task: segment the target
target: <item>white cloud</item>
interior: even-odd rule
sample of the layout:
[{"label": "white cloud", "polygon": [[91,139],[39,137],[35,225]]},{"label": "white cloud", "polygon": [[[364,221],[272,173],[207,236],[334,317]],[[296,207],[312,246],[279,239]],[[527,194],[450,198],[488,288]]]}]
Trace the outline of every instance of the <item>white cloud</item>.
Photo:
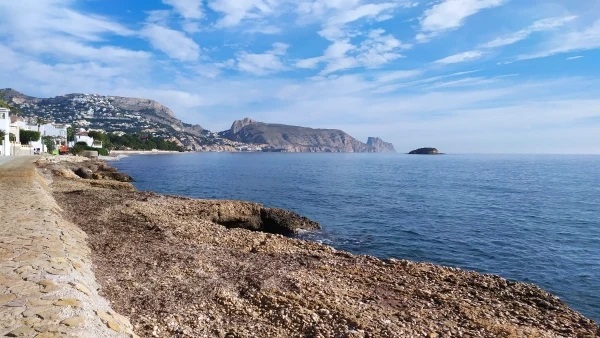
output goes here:
[{"label": "white cloud", "polygon": [[312,58],[302,59],[297,61],[294,65],[298,68],[307,69],[312,69],[317,68],[318,64],[322,62],[322,57],[314,57]]},{"label": "white cloud", "polygon": [[162,2],[173,7],[177,13],[179,13],[183,18],[190,19],[201,19],[204,14],[202,8],[202,0],[162,0]]},{"label": "white cloud", "polygon": [[217,26],[222,27],[231,27],[239,24],[246,19],[259,19],[274,13],[277,7],[285,1],[283,0],[212,0],[208,2],[210,8],[216,12],[220,13],[224,16],[218,21]]},{"label": "white cloud", "polygon": [[379,67],[403,56],[398,52],[403,46],[402,42],[391,35],[384,35],[385,31],[381,29],[370,31],[368,38],[362,42],[359,48],[359,53],[357,57],[358,62],[366,67],[370,68]]},{"label": "white cloud", "polygon": [[444,0],[425,11],[424,15],[421,19],[421,31],[416,38],[418,42],[424,42],[441,33],[453,29],[455,29],[463,25],[465,19],[477,13],[482,10],[499,6],[505,3],[507,0]]},{"label": "white cloud", "polygon": [[345,1],[335,2],[328,4],[327,0],[321,7],[326,9],[330,8],[332,9],[320,14],[323,21],[322,29],[319,31],[319,35],[331,41],[346,39],[350,37],[354,34],[347,31],[347,25],[363,19],[374,19],[380,21],[387,20],[393,17],[389,14],[398,7],[406,7],[407,3],[402,1],[396,2],[388,2],[373,4],[367,4],[361,5],[356,1]]},{"label": "white cloud", "polygon": [[532,33],[547,31],[561,27],[577,18],[576,16],[569,16],[565,17],[560,17],[548,18],[536,21],[531,26],[507,36],[501,37],[484,44],[480,47],[485,48],[495,48],[510,45],[528,38]]},{"label": "white cloud", "polygon": [[338,25],[345,24],[356,21],[363,18],[371,18],[376,17],[383,12],[397,7],[399,4],[389,2],[391,3],[367,4],[363,5],[341,12],[329,20],[329,25]]},{"label": "white cloud", "polygon": [[376,29],[368,32],[365,39],[357,45],[354,45],[347,40],[341,40],[333,41],[331,45],[327,48],[322,56],[298,60],[294,66],[300,68],[311,69],[316,67],[321,63],[326,63],[325,67],[320,73],[320,75],[327,75],[339,71],[359,67],[376,68],[402,57],[401,50],[410,48],[410,45],[406,45],[392,35],[388,34],[382,29]]},{"label": "white cloud", "polygon": [[282,61],[281,57],[285,55],[289,45],[282,43],[274,43],[271,50],[264,53],[258,54],[244,52],[239,54],[237,58],[237,68],[241,71],[250,73],[256,75],[265,75],[285,70],[286,68]]},{"label": "white cloud", "polygon": [[142,36],[146,37],[150,42],[154,48],[160,50],[172,58],[182,61],[193,61],[198,59],[200,52],[200,48],[197,43],[182,32],[154,24],[148,24],[141,32]]},{"label": "white cloud", "polygon": [[516,58],[519,60],[523,60],[541,58],[564,53],[588,50],[600,48],[600,20],[596,20],[591,26],[579,31],[575,31],[561,32],[553,37],[551,40],[538,47],[539,51],[534,53],[521,55]]},{"label": "white cloud", "polygon": [[423,70],[403,70],[401,71],[391,71],[383,72],[374,77],[374,81],[378,83],[384,83],[395,82],[399,80],[403,80],[413,78],[423,74]]},{"label": "white cloud", "polygon": [[[69,62],[78,65],[90,64],[95,69],[125,69],[134,64],[141,68],[146,66],[151,57],[150,53],[112,45],[105,40],[116,35],[130,38],[135,36],[135,32],[121,24],[101,16],[76,11],[68,7],[72,1],[64,0],[51,0],[42,2],[27,0],[22,1],[0,2],[0,12],[4,13],[4,18],[0,22],[0,37],[7,48],[21,55],[27,55],[32,63],[39,59],[50,58],[56,66],[61,65],[64,69]],[[24,59],[19,64],[25,63]]]},{"label": "white cloud", "polygon": [[549,31],[561,27],[577,18],[576,16],[567,16],[565,17],[556,17],[539,20],[528,27],[512,34],[495,39],[487,43],[480,45],[479,49],[452,55],[436,61],[435,63],[442,64],[451,64],[465,62],[479,59],[485,55],[488,51],[488,50],[510,45],[526,39],[531,35],[537,32]]},{"label": "white cloud", "polygon": [[471,51],[455,54],[439,60],[435,61],[435,63],[440,64],[453,64],[458,63],[475,60],[480,58],[485,55],[485,53],[481,51]]},{"label": "white cloud", "polygon": [[[135,51],[118,47],[107,45],[96,47],[88,45],[62,37],[50,37],[42,40],[28,40],[20,42],[17,46],[25,48],[30,53],[49,55],[61,58],[64,63],[68,61],[75,62],[82,60],[113,64],[132,64],[136,63],[147,62],[151,57],[150,53],[143,51]],[[55,48],[60,45],[60,49]]]},{"label": "white cloud", "polygon": [[3,13],[3,18],[0,22],[0,35],[9,35],[17,39],[35,39],[60,34],[87,41],[102,41],[108,35],[132,36],[133,31],[118,23],[101,16],[80,13],[65,6],[72,1],[62,0],[52,0],[43,2],[28,0],[0,2],[0,12]]},{"label": "white cloud", "polygon": [[184,20],[181,25],[182,25],[182,29],[186,32],[190,34],[192,34],[200,32],[200,25],[197,21],[185,20]]},{"label": "white cloud", "polygon": [[349,10],[355,8],[360,4],[360,0],[306,0],[298,2],[297,11],[302,17],[307,18],[321,18],[327,16],[332,10],[336,11],[343,10]]},{"label": "white cloud", "polygon": [[585,56],[578,55],[580,56],[575,56],[567,57],[566,60],[570,60],[568,61],[580,59],[584,57]]}]

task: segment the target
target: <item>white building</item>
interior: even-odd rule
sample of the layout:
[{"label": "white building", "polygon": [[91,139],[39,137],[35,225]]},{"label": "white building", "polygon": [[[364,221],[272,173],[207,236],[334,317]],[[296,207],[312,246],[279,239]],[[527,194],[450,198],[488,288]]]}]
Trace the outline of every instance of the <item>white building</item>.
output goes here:
[{"label": "white building", "polygon": [[41,126],[40,131],[41,129],[42,136],[50,136],[55,137],[66,138],[67,136],[67,130],[69,126],[68,125],[58,124],[53,124],[49,123]]},{"label": "white building", "polygon": [[8,156],[10,153],[10,143],[9,139],[10,125],[10,111],[5,108],[0,108],[0,130],[4,130],[5,134],[2,140],[0,140],[3,143],[0,147],[0,156]]},{"label": "white building", "polygon": [[103,145],[101,141],[95,141],[94,138],[89,136],[88,132],[84,129],[80,129],[76,134],[75,132],[75,141],[70,143],[69,146],[75,146],[73,145],[79,142],[84,142],[90,147],[98,148],[102,148]]}]

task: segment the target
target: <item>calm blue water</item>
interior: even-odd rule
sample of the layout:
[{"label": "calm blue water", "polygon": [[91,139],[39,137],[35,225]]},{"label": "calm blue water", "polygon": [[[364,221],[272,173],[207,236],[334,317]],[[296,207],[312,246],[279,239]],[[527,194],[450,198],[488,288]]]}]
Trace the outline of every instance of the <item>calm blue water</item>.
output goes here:
[{"label": "calm blue water", "polygon": [[134,176],[138,189],[203,198],[236,199],[260,202],[266,205],[294,210],[321,223],[324,231],[306,236],[354,253],[431,262],[500,275],[510,279],[534,283],[556,294],[576,309],[596,321],[600,321],[600,156],[551,156],[539,155],[523,156],[467,155],[421,156],[371,154],[341,154],[198,153],[129,157],[115,163],[116,167]]}]

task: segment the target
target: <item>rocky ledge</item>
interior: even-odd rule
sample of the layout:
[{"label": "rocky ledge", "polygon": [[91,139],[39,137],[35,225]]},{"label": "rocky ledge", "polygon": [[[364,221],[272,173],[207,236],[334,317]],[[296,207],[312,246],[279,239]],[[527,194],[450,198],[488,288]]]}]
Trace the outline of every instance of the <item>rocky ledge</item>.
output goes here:
[{"label": "rocky ledge", "polygon": [[[429,264],[353,255],[327,246],[268,233],[228,227],[229,209],[239,202],[194,200],[135,191],[130,183],[101,179],[83,179],[60,170],[61,163],[41,163],[42,171],[48,174],[56,200],[64,210],[64,215],[87,233],[96,275],[104,293],[116,311],[129,317],[137,334],[144,337],[597,337],[600,331],[597,324],[571,309],[556,297],[533,285],[514,282],[499,277]],[[287,214],[268,215],[273,219],[286,218]],[[245,219],[251,211],[243,211],[238,218]]]},{"label": "rocky ledge", "polygon": [[[195,217],[231,228],[241,228],[254,231],[261,231],[275,234],[290,235],[295,234],[302,230],[315,230],[320,229],[320,224],[290,211],[276,208],[267,208],[260,204],[240,201],[214,200],[197,200],[174,196],[167,196],[175,208],[181,205],[179,217]],[[46,160],[37,162],[39,167],[50,171],[56,176],[73,179],[81,178],[86,180],[86,183],[93,187],[106,188],[114,190],[123,190],[135,192],[135,188],[129,184],[123,182],[133,182],[133,178],[128,175],[119,172],[114,168],[102,161],[94,160],[82,160],[78,159],[73,161],[54,161]],[[95,199],[96,192],[88,190],[79,190],[71,192],[80,199]],[[160,196],[152,193],[144,193],[145,198]]]}]

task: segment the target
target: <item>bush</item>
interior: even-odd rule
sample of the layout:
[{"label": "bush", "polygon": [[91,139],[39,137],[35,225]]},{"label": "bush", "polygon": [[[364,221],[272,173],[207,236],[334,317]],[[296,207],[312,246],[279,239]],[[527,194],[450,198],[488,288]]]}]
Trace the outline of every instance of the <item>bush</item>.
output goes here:
[{"label": "bush", "polygon": [[83,151],[97,151],[99,155],[104,156],[108,156],[109,154],[109,150],[105,148],[98,148],[90,147],[84,142],[79,142],[75,144],[71,150],[72,154],[79,154]]},{"label": "bush", "polygon": [[28,144],[32,141],[37,141],[39,140],[41,135],[40,132],[36,131],[24,130],[20,130],[19,134],[20,142],[23,144]]},{"label": "bush", "polygon": [[109,154],[109,153],[108,149],[104,148],[95,148],[89,147],[85,150],[88,150],[97,151],[100,156],[108,156]]},{"label": "bush", "polygon": [[56,146],[55,139],[51,136],[45,136],[41,139],[43,139],[43,142],[47,149],[48,154],[49,153],[52,153],[55,149],[56,151]]},{"label": "bush", "polygon": [[85,148],[89,148],[85,142],[78,142],[72,147],[71,151],[72,153],[77,155],[78,154],[85,150],[88,150]]}]

